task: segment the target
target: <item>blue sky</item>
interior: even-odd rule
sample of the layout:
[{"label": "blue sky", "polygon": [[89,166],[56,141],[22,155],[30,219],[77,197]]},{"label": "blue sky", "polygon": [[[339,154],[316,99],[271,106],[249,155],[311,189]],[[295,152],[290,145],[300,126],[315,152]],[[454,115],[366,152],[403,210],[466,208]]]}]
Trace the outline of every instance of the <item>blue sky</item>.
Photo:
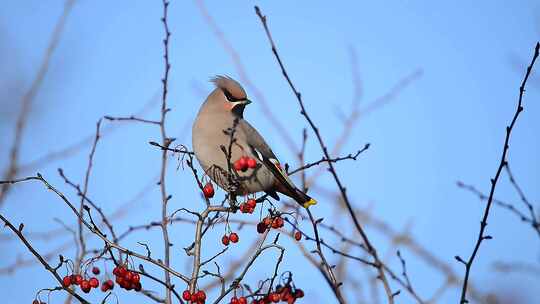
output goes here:
[{"label": "blue sky", "polygon": [[[540,34],[539,4],[534,1],[456,1],[452,2],[398,1],[352,2],[334,6],[320,1],[288,3],[256,1],[268,18],[270,29],[289,73],[330,147],[343,129],[341,114],[350,111],[354,96],[350,52],[355,49],[362,89],[360,108],[384,94],[406,76],[421,70],[421,74],[387,105],[359,119],[342,153],[350,153],[371,142],[371,148],[356,161],[336,165],[357,207],[371,206],[372,213],[399,231],[409,225],[412,237],[462,274],[463,269],[453,258],[456,254],[466,258],[473,247],[484,205],[470,194],[455,187],[458,179],[487,191],[500,157],[505,128],[513,113],[522,76]],[[81,140],[94,132],[96,121],[104,115],[120,116],[135,113],[160,93],[160,79],[163,72],[161,1],[76,1],[63,35],[34,104],[22,146],[23,164]],[[190,124],[201,102],[212,88],[207,79],[219,73],[239,77],[234,65],[193,1],[173,1],[170,7],[171,63],[168,134],[191,146]],[[63,1],[7,1],[0,12],[0,93],[6,97],[0,110],[0,166],[5,167],[21,96],[35,75],[55,23],[62,11]],[[299,108],[277,66],[252,3],[206,1],[205,6],[241,58],[249,78],[264,95],[273,112],[299,142],[306,123],[299,114]],[[110,213],[154,179],[159,169],[159,154],[146,142],[160,139],[157,128],[139,124],[121,124],[99,142],[89,193]],[[482,291],[520,294],[526,300],[540,282],[529,275],[495,273],[492,266],[495,261],[538,263],[538,236],[505,209],[493,208],[487,232],[495,238],[483,244],[473,268],[472,280]],[[524,99],[524,109],[512,136],[509,161],[518,181],[533,203],[540,199],[540,142],[538,132],[540,125],[540,78],[534,72]],[[59,227],[54,217],[71,224],[74,218],[58,200],[36,183],[15,186],[1,212],[17,223],[23,221],[27,231],[45,231]],[[53,285],[50,275],[36,266],[21,269],[11,276],[0,276],[0,285],[7,303],[29,302],[38,289]],[[281,269],[295,272],[309,302],[332,303],[331,294],[320,276],[291,245]],[[171,159],[168,184],[173,197],[171,209],[199,206],[200,202],[191,174],[178,168],[175,160]],[[50,163],[36,169],[75,200],[76,196],[59,178],[55,170],[61,166],[72,179],[82,184],[89,146],[68,158]],[[262,110],[256,99],[244,115],[261,131],[283,162],[294,164],[295,157]],[[154,187],[116,223],[119,230],[158,219],[160,212],[158,187]],[[439,285],[442,276],[403,248],[411,279],[421,295],[430,296]],[[20,244],[12,241],[0,243],[2,264],[11,264],[17,257],[30,258]],[[367,229],[377,247],[398,270],[399,264],[388,250],[388,240],[368,225]],[[503,176],[495,196],[522,207],[507,178]],[[126,241],[134,247],[141,238],[154,245],[156,256],[161,252],[160,233],[156,229]],[[188,244],[192,232],[188,226],[176,225],[171,230],[178,249]],[[313,212],[336,222],[334,204],[322,196]],[[35,242],[37,247],[45,252],[70,239],[67,233],[59,239]],[[311,132],[305,158],[315,160],[322,156]],[[219,230],[207,241],[207,255],[219,250]],[[439,302],[456,303],[460,292],[451,288]],[[245,230],[245,243],[230,251],[232,256],[241,254],[253,232]],[[181,251],[175,251],[175,263],[182,271],[187,263]],[[318,182],[324,189],[336,190],[328,174]],[[158,119],[158,101],[143,116]],[[121,293],[123,298],[144,304],[145,298]],[[275,257],[263,258],[258,269],[267,269]],[[403,292],[398,303],[415,303]],[[344,221],[341,228],[351,236],[352,225]],[[61,303],[64,295],[53,295],[50,303]],[[251,280],[262,279],[253,273]],[[115,125],[104,121],[104,127]]]}]

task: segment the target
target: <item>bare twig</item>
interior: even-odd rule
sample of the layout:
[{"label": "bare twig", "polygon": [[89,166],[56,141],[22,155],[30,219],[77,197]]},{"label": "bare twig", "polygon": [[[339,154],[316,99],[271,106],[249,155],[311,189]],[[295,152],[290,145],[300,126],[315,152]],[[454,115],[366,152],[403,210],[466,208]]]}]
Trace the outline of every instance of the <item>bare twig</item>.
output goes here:
[{"label": "bare twig", "polygon": [[318,165],[322,163],[328,163],[330,162],[335,163],[341,161],[350,159],[351,160],[356,160],[359,155],[365,151],[371,146],[368,142],[363,148],[359,150],[354,154],[349,154],[345,156],[333,158],[328,159],[328,158],[323,157],[319,160],[311,163],[306,164],[300,167],[289,172],[288,171],[288,175],[292,175],[298,172],[312,167]]},{"label": "bare twig", "polygon": [[[52,164],[56,161],[75,155],[78,151],[91,145],[95,137],[95,133],[84,137],[80,140],[70,145],[48,153],[36,159],[20,165],[19,170],[20,173],[28,174],[46,165]],[[152,96],[134,115],[137,116],[142,115],[150,110],[156,102],[156,97]],[[120,124],[107,124],[102,130],[102,137],[110,134],[117,130]]]},{"label": "bare twig", "polygon": [[[26,239],[22,233],[22,223],[18,229],[0,213],[0,219],[4,224],[6,226],[16,234],[22,242],[27,248],[39,261],[43,265],[47,271],[49,271],[60,284],[62,286],[63,286],[62,279],[55,268],[50,265],[32,246]],[[89,302],[77,294],[71,289],[67,287],[61,287],[63,289],[82,303],[87,304],[91,304]]]},{"label": "bare twig", "polygon": [[490,209],[493,201],[494,194],[498,180],[503,168],[507,163],[506,158],[509,145],[510,135],[519,115],[523,111],[522,100],[526,83],[535,62],[538,56],[540,47],[540,43],[537,43],[535,47],[534,54],[525,74],[519,90],[519,97],[516,110],[509,126],[506,127],[506,134],[501,157],[495,176],[491,181],[491,188],[480,226],[479,233],[473,251],[467,261],[458,256],[455,257],[459,262],[463,263],[465,267],[465,274],[460,299],[460,304],[468,303],[467,298],[467,290],[470,271],[481,244],[483,240],[492,238],[489,236],[485,236],[484,234]]},{"label": "bare twig", "polygon": [[160,122],[158,121],[149,120],[136,117],[133,115],[126,117],[115,117],[107,115],[103,117],[110,121],[132,121],[139,122],[156,125],[160,125]]},{"label": "bare twig", "polygon": [[76,216],[79,219],[81,219],[86,228],[101,239],[107,245],[120,251],[129,256],[132,256],[149,262],[186,282],[190,281],[186,276],[165,265],[163,262],[149,258],[145,255],[137,253],[121,246],[118,244],[111,241],[101,232],[97,226],[90,223],[84,219],[83,215],[79,213],[76,207],[69,201],[65,195],[54,187],[38,173],[37,176],[32,176],[14,180],[0,181],[0,184],[12,184],[36,180],[44,184],[47,188],[55,193],[69,208]]},{"label": "bare twig", "polygon": [[[9,165],[3,179],[8,180],[14,179],[19,171],[19,153],[24,131],[30,111],[32,103],[36,95],[42,84],[49,67],[50,61],[55,50],[60,40],[62,34],[69,14],[76,0],[67,0],[64,5],[64,8],[62,14],[56,24],[38,71],[29,89],[22,98],[21,103],[21,108],[16,123],[12,147],[11,146]],[[1,207],[9,190],[9,186],[5,184],[0,187],[0,205]]]},{"label": "bare twig", "polygon": [[269,244],[261,247],[256,251],[244,267],[242,271],[233,281],[230,285],[228,289],[227,289],[219,295],[213,303],[216,304],[220,302],[223,298],[233,290],[237,288],[255,261],[264,251],[268,249],[275,248],[280,251],[280,256],[278,259],[278,265],[284,253],[285,248],[279,245],[275,244]]},{"label": "bare twig", "polygon": [[167,147],[158,143],[151,141],[148,143],[153,146],[159,147],[160,149],[164,151],[168,151],[176,153],[186,154],[190,155],[194,155],[194,152],[190,151],[189,151],[186,149],[180,149]]},{"label": "bare twig", "polygon": [[[162,142],[162,146],[168,147],[172,141],[172,139],[168,138],[166,132],[165,125],[166,113],[170,110],[167,106],[168,80],[170,68],[169,57],[169,41],[171,34],[168,25],[168,9],[169,3],[167,0],[163,0],[163,15],[161,19],[166,37],[163,39],[164,53],[164,75],[162,79],[163,89],[162,94],[161,117],[159,124],[160,128]],[[167,195],[165,181],[167,165],[167,150],[162,151],[161,167],[160,182],[159,182],[161,194],[162,206],[162,220],[161,225],[164,244],[164,263],[168,268],[170,265],[170,248],[171,244],[169,240],[168,227],[168,216],[167,207],[170,197]],[[171,283],[170,273],[164,269],[165,283],[169,286]],[[172,302],[170,289],[166,288],[166,304],[171,304]]]},{"label": "bare twig", "polygon": [[104,213],[102,209],[97,205],[82,192],[80,186],[75,184],[66,177],[62,169],[60,167],[58,170],[59,174],[65,182],[66,183],[72,187],[77,191],[77,195],[81,197],[85,201],[89,204],[98,212],[102,219],[102,221],[111,233],[114,242],[118,242],[118,239],[115,232],[113,227],[110,221]]},{"label": "bare twig", "polygon": [[[87,194],[89,180],[93,164],[93,160],[97,145],[100,137],[100,133],[101,119],[99,119],[96,125],[96,132],[95,137],[88,160],[88,165],[86,170],[84,182],[83,189],[81,193],[81,198],[79,206],[79,212],[81,215],[83,214],[85,198]],[[78,221],[78,228],[79,244],[81,249],[78,257],[76,263],[76,269],[79,266],[87,252],[86,251],[86,245],[83,232],[83,224],[81,218]]]},{"label": "bare twig", "polygon": [[524,273],[529,274],[538,278],[540,278],[540,266],[536,264],[525,263],[519,262],[495,262],[492,267],[497,271],[504,273]]},{"label": "bare twig", "polygon": [[[502,201],[496,198],[493,198],[492,201],[493,204],[505,209],[516,215],[522,222],[530,224],[533,229],[540,235],[540,225],[538,222],[537,218],[528,216],[524,213],[515,207],[513,204]],[[473,186],[465,183],[461,181],[458,181],[457,184],[458,187],[466,190],[474,194],[478,197],[480,201],[487,201],[488,196]]]},{"label": "bare twig", "polygon": [[540,236],[540,223],[538,222],[538,218],[533,206],[528,200],[525,195],[523,191],[516,181],[508,164],[506,164],[505,168],[510,181],[516,191],[520,197],[521,200],[526,207],[529,213],[529,221],[534,230],[537,232],[538,236]]},{"label": "bare twig", "polygon": [[[379,258],[376,250],[372,245],[360,224],[353,210],[352,206],[346,193],[346,190],[337,174],[332,162],[327,162],[330,171],[341,193],[344,202],[354,223],[356,229],[361,236],[370,254],[376,262],[379,276],[385,290],[389,303],[394,303],[393,295],[383,269],[382,264]],[[326,159],[331,159],[327,148],[320,134],[319,129],[308,114],[303,102],[300,92],[298,92],[287,73],[273,40],[267,25],[266,17],[261,12],[259,8],[255,5],[255,10],[260,19],[270,43],[272,51],[281,69],[283,75],[294,94],[298,102],[301,109],[301,113],[305,118],[315,134],[324,155]]]}]

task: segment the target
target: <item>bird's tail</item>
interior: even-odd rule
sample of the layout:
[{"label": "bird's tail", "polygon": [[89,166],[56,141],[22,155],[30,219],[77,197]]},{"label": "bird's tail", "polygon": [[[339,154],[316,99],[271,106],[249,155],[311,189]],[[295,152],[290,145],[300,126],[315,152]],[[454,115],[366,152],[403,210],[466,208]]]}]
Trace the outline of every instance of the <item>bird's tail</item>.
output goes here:
[{"label": "bird's tail", "polygon": [[314,205],[318,202],[302,191],[298,189],[290,179],[285,171],[281,167],[279,163],[276,159],[272,159],[264,158],[256,149],[255,151],[266,166],[272,173],[276,179],[275,186],[277,191],[286,195],[290,197],[296,201],[305,208],[308,208],[313,205]]},{"label": "bird's tail", "polygon": [[294,193],[292,197],[294,199],[305,208],[308,208],[313,205],[317,204],[317,201],[302,191],[297,188],[295,188],[294,191]]}]

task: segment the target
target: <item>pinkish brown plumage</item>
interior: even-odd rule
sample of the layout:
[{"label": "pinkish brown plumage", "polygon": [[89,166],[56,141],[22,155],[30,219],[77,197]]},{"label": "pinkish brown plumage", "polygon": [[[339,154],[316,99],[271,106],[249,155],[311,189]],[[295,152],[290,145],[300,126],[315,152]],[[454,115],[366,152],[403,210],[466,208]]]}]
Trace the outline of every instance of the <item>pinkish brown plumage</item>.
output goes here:
[{"label": "pinkish brown plumage", "polygon": [[211,83],[212,81],[216,86],[218,88],[230,93],[233,98],[237,100],[244,100],[247,98],[247,94],[238,82],[227,76],[223,76],[219,75],[211,79]]},{"label": "pinkish brown plumage", "polygon": [[[302,191],[298,189],[279,165],[277,158],[263,138],[243,117],[244,108],[251,103],[244,90],[238,82],[226,76],[217,76],[211,80],[216,86],[201,106],[193,125],[192,134],[193,148],[196,157],[204,171],[212,180],[222,188],[236,195],[245,195],[258,192],[266,192],[275,199],[279,199],[278,192],[289,196],[306,208],[317,202]],[[256,161],[255,167],[248,171],[232,173],[228,171],[231,165],[222,149],[230,146],[230,159],[231,163],[245,156]],[[229,131],[234,128],[234,144],[231,145]]]}]

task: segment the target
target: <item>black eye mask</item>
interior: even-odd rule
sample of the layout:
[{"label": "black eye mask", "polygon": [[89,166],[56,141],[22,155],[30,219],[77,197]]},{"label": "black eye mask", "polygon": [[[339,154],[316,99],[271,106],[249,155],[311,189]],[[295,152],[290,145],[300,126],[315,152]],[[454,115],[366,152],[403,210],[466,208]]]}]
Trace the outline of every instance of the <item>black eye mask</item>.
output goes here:
[{"label": "black eye mask", "polygon": [[222,90],[224,94],[229,102],[236,102],[241,101],[246,99],[241,99],[233,97],[233,96],[227,89],[223,88],[222,89]]}]

